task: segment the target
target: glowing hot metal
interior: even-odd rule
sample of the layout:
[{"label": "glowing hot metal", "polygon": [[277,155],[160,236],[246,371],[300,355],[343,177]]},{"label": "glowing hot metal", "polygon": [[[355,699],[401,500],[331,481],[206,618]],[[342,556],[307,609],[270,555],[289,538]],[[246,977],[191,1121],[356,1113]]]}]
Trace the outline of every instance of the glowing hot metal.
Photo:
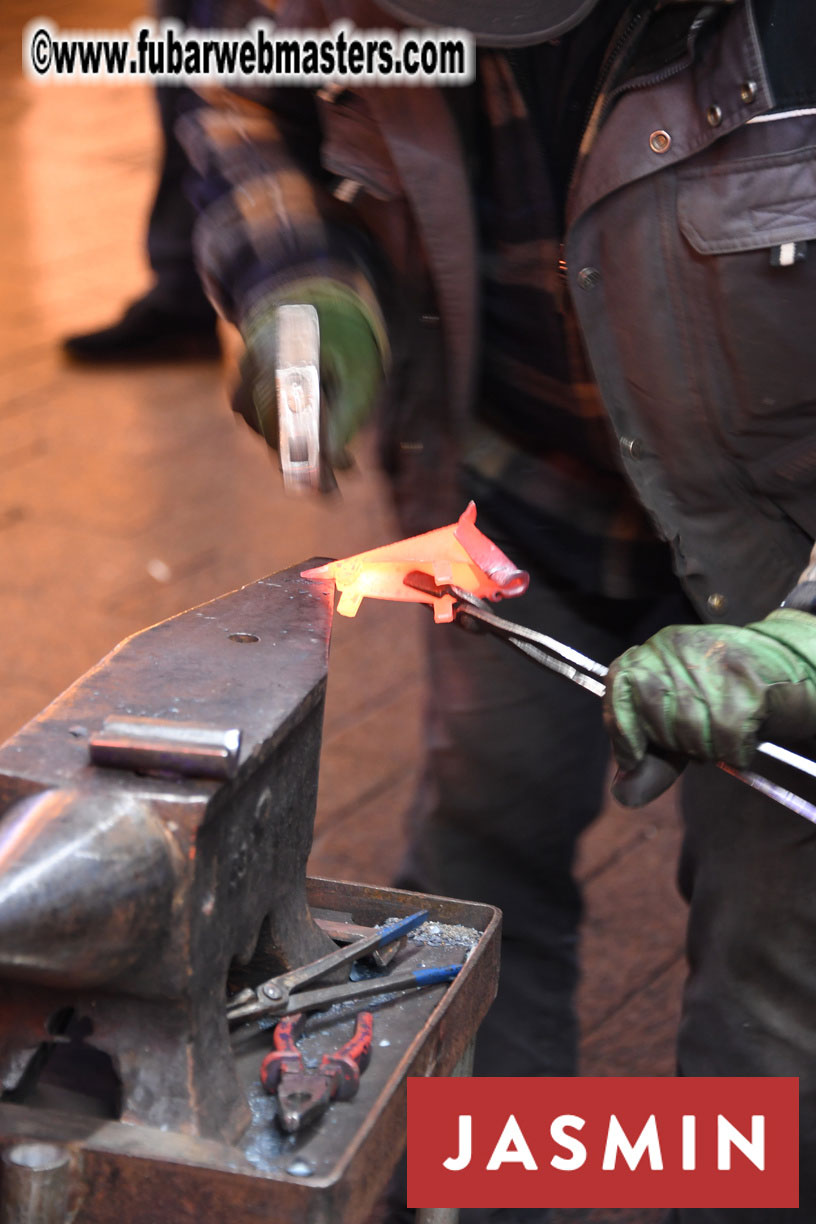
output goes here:
[{"label": "glowing hot metal", "polygon": [[496,545],[476,527],[476,505],[471,501],[457,523],[303,572],[302,576],[311,579],[333,578],[340,594],[337,612],[353,618],[364,597],[427,603],[433,608],[435,621],[448,624],[455,619],[456,596],[446,591],[435,593],[404,584],[406,576],[417,571],[428,574],[437,587],[455,587],[476,597],[495,600],[524,594],[529,584],[529,575],[516,567]]}]

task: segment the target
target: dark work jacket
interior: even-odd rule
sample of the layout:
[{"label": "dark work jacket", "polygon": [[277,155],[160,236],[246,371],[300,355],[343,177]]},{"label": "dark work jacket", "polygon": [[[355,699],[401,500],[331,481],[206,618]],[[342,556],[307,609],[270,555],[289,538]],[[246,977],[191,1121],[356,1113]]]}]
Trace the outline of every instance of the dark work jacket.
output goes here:
[{"label": "dark work jacket", "polygon": [[[797,39],[794,1],[724,0],[706,5],[680,0],[670,7],[689,20],[671,23],[671,46],[622,41],[602,85],[599,107],[569,193],[564,250],[568,280],[592,367],[621,448],[626,472],[672,549],[677,572],[702,618],[744,622],[767,614],[794,584],[816,537],[816,93],[786,94],[769,72],[769,44],[782,49],[804,81],[816,57],[813,39]],[[441,89],[379,87],[316,95],[309,139],[319,166],[305,173],[324,175],[342,201],[331,224],[383,254],[382,267],[372,255],[371,274],[387,320],[395,352],[383,416],[383,456],[402,504],[413,507],[415,529],[438,524],[473,400],[479,320],[476,223],[459,131]],[[362,28],[387,24],[369,0],[290,0],[276,6],[279,26],[320,28],[344,16]],[[219,264],[214,281],[229,281],[228,260],[205,237],[203,258]],[[273,282],[297,278],[301,250],[288,268],[282,255]],[[756,18],[770,8],[781,14],[759,31]]]}]

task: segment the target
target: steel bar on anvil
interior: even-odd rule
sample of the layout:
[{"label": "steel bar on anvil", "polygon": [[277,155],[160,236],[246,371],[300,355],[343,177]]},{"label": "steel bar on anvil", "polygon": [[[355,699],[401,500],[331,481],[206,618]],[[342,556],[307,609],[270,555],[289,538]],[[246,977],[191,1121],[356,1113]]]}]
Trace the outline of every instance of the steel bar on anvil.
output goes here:
[{"label": "steel bar on anvil", "polygon": [[[333,597],[332,585],[303,581],[300,564],[128,638],[0,749],[0,1075],[5,1091],[17,1089],[58,1016],[71,1015],[88,1043],[109,1056],[121,1081],[122,1118],[145,1125],[232,1141],[250,1117],[231,1059],[224,1003],[227,975],[259,957],[272,973],[315,958],[334,946],[310,917],[305,894],[305,868],[312,838]],[[221,782],[205,777],[153,776],[91,763],[88,742],[109,718],[162,720],[206,727],[206,735],[185,738],[211,743],[213,731],[242,733],[235,777]],[[145,769],[171,766],[186,742],[183,734],[171,753],[145,759]]]}]

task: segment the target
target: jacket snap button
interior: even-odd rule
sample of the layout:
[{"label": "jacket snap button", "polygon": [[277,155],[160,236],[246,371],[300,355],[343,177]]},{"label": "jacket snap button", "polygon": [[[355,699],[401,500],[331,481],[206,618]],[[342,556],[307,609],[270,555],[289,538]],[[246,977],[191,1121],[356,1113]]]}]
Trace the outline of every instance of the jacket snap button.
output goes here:
[{"label": "jacket snap button", "polygon": [[577,275],[577,282],[581,290],[590,291],[596,287],[601,281],[601,272],[595,267],[588,266],[581,269]]},{"label": "jacket snap button", "polygon": [[643,453],[643,444],[641,439],[622,436],[619,440],[621,449],[623,454],[635,460],[640,459]]},{"label": "jacket snap button", "polygon": [[707,600],[707,604],[711,612],[715,615],[722,615],[726,611],[727,605],[727,599],[723,594],[717,593],[712,593]]},{"label": "jacket snap button", "polygon": [[758,91],[758,87],[756,82],[752,80],[746,80],[741,84],[740,91],[741,101],[746,105],[752,103],[756,98]]},{"label": "jacket snap button", "polygon": [[649,140],[649,145],[653,152],[660,154],[667,152],[671,145],[671,137],[669,133],[664,130],[657,130],[650,135]]},{"label": "jacket snap button", "polygon": [[714,104],[707,109],[706,116],[708,124],[712,127],[715,127],[720,125],[723,119],[723,113],[721,107],[718,105]]}]

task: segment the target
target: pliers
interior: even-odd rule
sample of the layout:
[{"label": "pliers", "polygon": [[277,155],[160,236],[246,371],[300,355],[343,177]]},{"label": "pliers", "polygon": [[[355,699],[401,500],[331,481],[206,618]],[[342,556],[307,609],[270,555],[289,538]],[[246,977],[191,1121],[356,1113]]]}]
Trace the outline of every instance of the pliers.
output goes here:
[{"label": "pliers", "polygon": [[[413,571],[404,578],[405,584],[435,597],[452,596],[455,623],[466,624],[469,619],[484,625],[489,631],[545,667],[556,672],[598,697],[603,697],[606,691],[607,667],[549,636],[496,615],[484,600],[452,585],[437,586],[430,575],[422,571]],[[719,768],[816,825],[816,806],[781,786],[752,771],[738,770],[723,762],[716,762]],[[816,763],[801,755],[774,743],[763,741],[757,745],[757,752],[781,762],[811,777],[816,777]]]},{"label": "pliers", "polygon": [[349,1100],[357,1093],[361,1075],[370,1060],[374,1018],[370,1012],[362,1012],[357,1016],[354,1034],[346,1043],[331,1053],[324,1054],[317,1069],[308,1069],[296,1043],[302,1033],[306,1018],[304,1012],[289,1016],[277,1023],[274,1034],[274,1050],[265,1057],[260,1070],[260,1077],[264,1088],[278,1099],[278,1121],[284,1132],[296,1132],[315,1122],[325,1112],[333,1099]]},{"label": "pliers", "polygon": [[227,1018],[230,1026],[267,1016],[290,1016],[296,1013],[325,1008],[334,1003],[369,995],[375,995],[451,981],[462,968],[461,964],[404,971],[304,991],[299,988],[396,940],[400,939],[421,925],[429,917],[429,911],[423,910],[375,931],[371,936],[357,940],[315,961],[267,980],[254,988],[248,988],[231,997],[227,1005]]}]

